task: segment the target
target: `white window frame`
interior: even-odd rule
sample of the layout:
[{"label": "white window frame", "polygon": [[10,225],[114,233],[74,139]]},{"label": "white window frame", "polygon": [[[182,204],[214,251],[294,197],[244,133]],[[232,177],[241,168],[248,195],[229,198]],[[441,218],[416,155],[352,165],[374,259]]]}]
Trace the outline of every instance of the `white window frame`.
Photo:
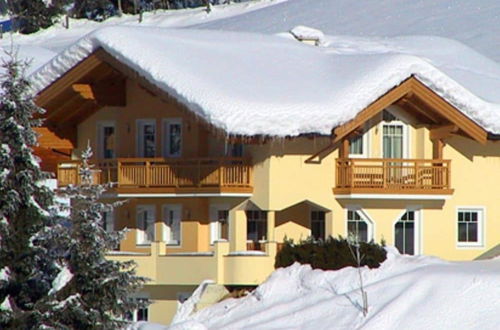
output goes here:
[{"label": "white window frame", "polygon": [[97,149],[97,155],[99,159],[105,159],[104,154],[104,146],[103,142],[104,132],[104,128],[109,127],[113,127],[115,136],[114,141],[115,142],[114,149],[114,156],[116,156],[112,158],[116,158],[117,152],[117,148],[116,144],[118,140],[117,137],[116,122],[114,121],[98,121],[97,124],[97,141],[96,145]]},{"label": "white window frame", "polygon": [[380,139],[380,158],[384,158],[384,126],[399,125],[403,127],[403,153],[402,158],[406,159],[410,157],[410,135],[409,124],[402,120],[400,115],[399,115],[398,111],[394,111],[394,109],[388,110],[390,109],[384,109],[397,118],[399,118],[399,120],[389,122],[385,122],[382,117],[379,125]]},{"label": "white window frame", "polygon": [[[153,204],[142,204],[136,206],[136,245],[150,245],[152,241],[148,240],[147,237],[147,232],[140,228],[139,223],[139,212],[144,211],[145,209],[149,211],[153,214],[153,236],[157,236],[156,235],[156,224],[155,226],[156,218],[156,206]],[[147,221],[146,219],[143,221]],[[154,241],[154,237],[153,238]]]},{"label": "white window frame", "polygon": [[414,241],[415,244],[414,249],[414,255],[418,255],[422,254],[422,215],[421,206],[408,206],[405,210],[400,213],[392,223],[392,232],[393,246],[395,247],[396,243],[395,238],[396,231],[395,230],[395,226],[396,224],[406,212],[414,212],[414,232],[415,236]]},{"label": "white window frame", "polygon": [[[182,209],[182,204],[163,204],[162,207],[162,241],[168,245],[173,247],[177,247],[181,246],[182,240],[182,220],[183,216]],[[170,236],[171,231],[170,227],[166,225],[167,216],[170,211],[178,211],[179,217],[179,240],[177,241],[168,239]]]},{"label": "white window frame", "polygon": [[374,241],[375,233],[375,223],[365,210],[362,209],[361,206],[357,205],[348,205],[345,209],[344,220],[345,218],[345,237],[347,238],[349,234],[348,229],[348,211],[354,211],[359,212],[360,215],[367,224],[367,242]]},{"label": "white window frame", "polygon": [[154,119],[137,119],[136,122],[136,153],[137,157],[141,158],[145,158],[144,154],[145,150],[143,149],[144,143],[144,135],[142,134],[142,130],[141,128],[145,125],[151,125],[155,127],[155,133],[154,131],[155,141],[155,156],[157,153],[157,131],[156,120]]},{"label": "white window frame", "polygon": [[[164,118],[162,121],[162,153],[164,157],[181,157],[183,148],[183,131],[182,118]],[[177,124],[180,126],[180,133],[181,137],[180,144],[180,149],[178,153],[172,153],[169,147],[170,145],[170,125]]]},{"label": "white window frame", "polygon": [[[485,232],[486,224],[486,206],[457,206],[455,214],[455,239],[457,248],[482,248],[485,246],[486,236]],[[462,211],[465,212],[478,212],[478,230],[477,228],[478,236],[478,242],[460,242],[458,239],[458,213]]]}]

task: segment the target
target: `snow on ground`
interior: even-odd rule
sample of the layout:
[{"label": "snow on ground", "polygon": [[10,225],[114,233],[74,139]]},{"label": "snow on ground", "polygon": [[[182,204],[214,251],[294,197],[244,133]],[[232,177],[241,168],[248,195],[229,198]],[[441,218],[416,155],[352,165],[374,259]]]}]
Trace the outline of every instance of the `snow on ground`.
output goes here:
[{"label": "snow on ground", "polygon": [[334,35],[341,35],[390,37],[406,35],[432,35],[454,39],[463,43],[500,63],[500,5],[498,0],[443,0],[439,1],[423,0],[398,0],[384,1],[362,0],[290,0],[277,5],[237,16],[206,23],[199,26],[201,28],[268,33],[277,33],[287,31],[298,25],[304,25],[322,30],[325,34]]},{"label": "snow on ground", "polygon": [[464,45],[447,39],[434,37],[404,37],[392,39],[365,39],[342,37],[326,37],[327,47],[310,46],[288,38],[259,34],[221,31],[135,27],[108,27],[87,36],[57,56],[33,76],[35,89],[41,90],[95,50],[101,47],[138,72],[145,78],[177,99],[206,121],[230,134],[249,135],[294,136],[305,133],[330,134],[331,129],[351,119],[375,100],[412,75],[418,79],[492,133],[500,133],[500,66]]},{"label": "snow on ground", "polygon": [[[117,17],[112,17],[101,23],[84,19],[70,19],[70,28],[66,29],[63,23],[64,20],[45,30],[30,35],[12,34],[12,41],[17,45],[29,45],[42,47],[55,52],[59,52],[67,47],[85,35],[100,27],[125,25],[126,26],[147,26],[170,27],[182,27],[228,17],[255,10],[268,6],[277,4],[286,0],[261,0],[241,3],[235,3],[228,5],[221,5],[213,6],[211,12],[207,13],[204,7],[191,9],[169,10],[159,10],[155,12],[147,12],[143,14],[143,19],[142,24],[138,22],[138,15],[123,15],[121,18]],[[3,39],[0,39],[0,47],[5,48],[11,46],[11,39],[6,32]]]},{"label": "snow on ground", "polygon": [[[500,276],[500,260],[456,262],[450,262],[427,256],[402,256],[393,248],[388,248],[388,259],[377,269],[361,268],[369,308],[368,315],[364,318],[360,309],[361,299],[357,269],[349,267],[336,271],[312,270],[309,265],[295,265],[277,270],[251,294],[243,298],[226,300],[196,313],[164,329],[178,330],[189,329],[361,329],[497,329],[500,322]],[[136,325],[138,329],[150,329],[145,323]],[[162,329],[158,324],[155,329]]]}]

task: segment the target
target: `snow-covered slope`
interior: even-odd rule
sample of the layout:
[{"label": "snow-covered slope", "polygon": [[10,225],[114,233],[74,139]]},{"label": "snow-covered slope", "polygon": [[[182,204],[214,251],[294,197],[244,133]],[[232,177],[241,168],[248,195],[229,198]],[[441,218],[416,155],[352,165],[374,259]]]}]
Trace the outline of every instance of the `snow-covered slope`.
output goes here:
[{"label": "snow-covered slope", "polygon": [[51,27],[33,34],[27,35],[15,34],[11,36],[10,34],[4,34],[4,38],[0,40],[0,47],[5,48],[9,48],[12,42],[16,45],[30,45],[42,47],[57,52],[61,51],[85,35],[96,29],[108,26],[146,26],[169,27],[182,27],[237,15],[280,3],[285,0],[262,0],[240,3],[235,3],[228,5],[223,5],[213,6],[213,10],[208,14],[204,8],[185,9],[177,10],[159,10],[156,12],[145,12],[141,23],[138,22],[138,15],[125,15],[121,18],[117,17],[113,17],[101,23],[82,19],[70,19],[70,28],[66,29],[63,25],[63,20]]},{"label": "snow-covered slope", "polygon": [[304,133],[330,134],[331,129],[353,118],[356,114],[392,88],[413,75],[492,133],[500,133],[500,66],[458,42],[436,37],[411,37],[388,40],[326,37],[327,47],[308,46],[292,39],[269,35],[203,30],[178,30],[138,27],[113,27],[100,30],[84,38],[57,56],[33,76],[34,86],[40,91],[100,46],[134,69],[151,82],[169,93],[206,121],[230,134],[252,135],[295,136]]},{"label": "snow-covered slope", "polygon": [[373,36],[432,35],[455,39],[471,47],[500,63],[500,2],[496,0],[397,0],[385,1],[363,0],[289,0],[274,6],[237,16],[207,23],[199,27],[204,28],[252,32],[275,33],[287,31],[298,25],[305,25],[322,30],[325,34],[338,35]]},{"label": "snow-covered slope", "polygon": [[449,262],[427,256],[401,256],[392,248],[385,262],[377,269],[362,268],[362,275],[368,298],[368,314],[364,318],[359,306],[362,302],[359,290],[358,270],[350,267],[335,271],[313,270],[308,266],[293,265],[287,268],[277,270],[248,297],[226,300],[199,312],[167,329],[174,330],[195,329],[361,329],[497,329],[500,322],[500,260],[459,262]]}]

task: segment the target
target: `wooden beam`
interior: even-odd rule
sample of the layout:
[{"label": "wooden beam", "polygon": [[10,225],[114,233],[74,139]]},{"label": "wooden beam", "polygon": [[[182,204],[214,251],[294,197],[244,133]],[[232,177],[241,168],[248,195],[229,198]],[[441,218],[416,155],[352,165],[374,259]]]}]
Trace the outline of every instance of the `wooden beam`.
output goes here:
[{"label": "wooden beam", "polygon": [[420,115],[429,120],[434,124],[438,124],[442,122],[442,119],[437,115],[417,98],[412,96],[405,96],[399,100],[396,104],[402,107],[402,108],[407,109],[411,112],[413,112],[417,115]]},{"label": "wooden beam", "polygon": [[82,98],[86,100],[91,100],[95,101],[96,99],[92,86],[89,84],[85,84],[77,83],[72,85],[72,90],[76,93]]},{"label": "wooden beam", "polygon": [[356,115],[354,119],[334,129],[334,138],[333,143],[340,142],[345,137],[353,131],[359,128],[368,120],[389,106],[395,103],[409,92],[410,92],[411,83],[410,78],[404,81],[404,82],[392,89]]},{"label": "wooden beam", "polygon": [[444,144],[443,140],[439,139],[434,139],[436,140],[432,140],[433,148],[433,159],[443,159],[443,152]]},{"label": "wooden beam", "polygon": [[459,110],[453,106],[422,83],[413,77],[412,82],[412,89],[416,95],[433,109],[448,120],[473,139],[482,144],[486,144],[488,135],[487,131]]},{"label": "wooden beam", "polygon": [[78,63],[58,79],[39,93],[35,100],[36,104],[42,108],[46,106],[49,102],[62,92],[70,87],[74,82],[82,79],[87,73],[101,64],[102,64],[102,60],[96,56],[95,52],[89,56]]},{"label": "wooden beam", "polygon": [[[488,132],[458,109],[453,106],[429,88],[412,76],[407,79],[399,85],[393,88],[355,116],[352,120],[340,126],[336,127],[333,131],[333,143],[340,142],[353,131],[361,127],[368,120],[389,106],[399,101],[405,97],[410,99],[412,103],[417,104],[416,108],[422,108],[424,103],[426,108],[431,110],[456,126],[470,137],[480,143],[485,144],[487,140]],[[434,121],[439,122],[438,117],[429,114],[425,111],[419,111],[430,119],[433,116]]]},{"label": "wooden beam", "polygon": [[58,135],[47,127],[37,127],[33,129],[38,135],[38,141],[39,147],[45,148],[58,149],[74,149],[75,147],[74,143],[70,139],[66,137],[62,137]]},{"label": "wooden beam", "polygon": [[441,140],[445,139],[449,137],[454,133],[458,132],[458,128],[456,125],[452,124],[450,125],[441,126],[439,127],[430,129],[430,139],[432,140],[441,139]]},{"label": "wooden beam", "polygon": [[340,145],[339,148],[339,158],[348,158],[349,154],[350,144],[350,142],[348,138],[346,138],[342,140]]}]

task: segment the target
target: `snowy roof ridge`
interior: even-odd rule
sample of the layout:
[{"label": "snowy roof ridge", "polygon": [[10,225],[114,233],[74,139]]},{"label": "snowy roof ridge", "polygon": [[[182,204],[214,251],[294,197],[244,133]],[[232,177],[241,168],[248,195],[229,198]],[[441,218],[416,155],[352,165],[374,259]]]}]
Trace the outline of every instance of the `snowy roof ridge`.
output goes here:
[{"label": "snowy roof ridge", "polygon": [[[102,48],[120,61],[136,71],[151,83],[173,96],[200,117],[229,134],[242,135],[295,136],[308,133],[330,134],[331,129],[346,122],[377,99],[409,77],[414,76],[490,132],[500,134],[500,94],[494,91],[500,90],[500,67],[460,43],[441,38],[437,41],[424,37],[380,40],[372,43],[356,39],[328,37],[331,48],[317,48],[275,36],[247,33],[182,29],[174,29],[139,27],[108,27],[89,34],[62,52],[32,75],[34,90],[40,92],[97,49]],[[442,46],[444,55],[435,50],[435,43]],[[453,61],[452,57],[466,58],[471,61]],[[421,50],[414,44],[416,40],[423,45]],[[447,45],[454,50],[446,54]],[[476,80],[488,85],[488,90]]]}]

